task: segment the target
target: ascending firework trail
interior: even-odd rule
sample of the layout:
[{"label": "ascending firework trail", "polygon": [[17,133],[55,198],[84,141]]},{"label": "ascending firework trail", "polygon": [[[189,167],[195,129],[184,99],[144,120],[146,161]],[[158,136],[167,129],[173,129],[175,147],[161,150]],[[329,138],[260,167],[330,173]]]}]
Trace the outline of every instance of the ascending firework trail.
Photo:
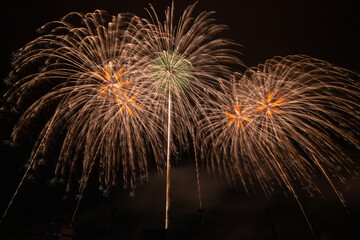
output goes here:
[{"label": "ascending firework trail", "polygon": [[[134,47],[134,56],[133,63],[140,69],[147,69],[137,76],[147,83],[153,94],[155,106],[154,110],[164,121],[163,125],[167,132],[167,169],[165,229],[168,229],[168,217],[170,197],[170,160],[171,150],[175,150],[174,139],[182,146],[187,146],[189,142],[188,135],[194,136],[194,128],[198,120],[198,115],[193,112],[202,112],[204,102],[225,79],[229,79],[231,72],[229,66],[240,62],[234,55],[235,51],[229,48],[234,45],[231,41],[216,37],[216,34],[225,29],[225,26],[214,24],[215,20],[211,18],[212,12],[202,12],[197,17],[192,17],[195,4],[187,7],[177,25],[174,27],[174,3],[165,12],[165,22],[161,22],[152,6],[149,12],[151,21],[143,20],[143,23],[135,27],[137,41],[143,43]],[[195,139],[192,140],[195,145]]]}]

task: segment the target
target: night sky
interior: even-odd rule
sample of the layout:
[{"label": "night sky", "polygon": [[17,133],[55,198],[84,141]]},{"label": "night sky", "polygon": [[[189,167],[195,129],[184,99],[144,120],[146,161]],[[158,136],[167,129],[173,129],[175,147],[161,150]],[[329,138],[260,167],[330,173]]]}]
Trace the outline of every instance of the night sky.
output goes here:
[{"label": "night sky", "polygon": [[[217,23],[229,25],[229,29],[223,35],[242,45],[238,50],[243,54],[240,58],[246,66],[255,66],[274,56],[285,56],[291,54],[304,54],[327,61],[360,73],[360,1],[332,0],[293,0],[283,1],[275,0],[199,1],[194,13],[205,11],[216,11],[215,16]],[[205,239],[313,239],[312,235],[295,200],[280,190],[275,192],[273,198],[268,198],[260,191],[247,195],[241,187],[237,190],[230,187],[225,181],[217,180],[203,169],[201,175],[205,211],[204,216],[204,225]],[[164,223],[165,187],[164,177],[153,171],[149,182],[138,187],[134,198],[129,197],[130,190],[120,190],[107,197],[100,196],[95,186],[90,187],[80,208],[75,225],[80,239],[142,239],[144,232],[162,229]],[[147,17],[146,8],[150,2],[162,18],[165,7],[171,4],[170,0],[153,1],[147,0],[118,1],[100,0],[70,0],[48,1],[31,0],[16,1],[2,0],[0,4],[1,32],[0,56],[1,60],[0,79],[6,78],[11,69],[11,53],[40,35],[35,30],[47,22],[59,19],[69,12],[76,11],[86,13],[100,8],[114,14],[121,12],[132,12],[142,17]],[[349,176],[346,184],[338,184],[350,206],[351,217],[347,215],[336,195],[320,173],[316,181],[323,193],[309,197],[301,188],[297,188],[302,203],[318,238],[322,240],[339,239],[360,239],[360,176]],[[45,233],[50,221],[61,225],[70,221],[73,202],[64,197],[59,189],[48,186],[49,172],[45,169],[43,175],[26,183],[9,213],[6,221],[0,228],[0,233],[9,232]],[[197,197],[195,171],[192,154],[185,154],[178,156],[179,162],[173,165],[172,196],[170,218],[170,231],[171,239],[202,239],[202,230]],[[24,170],[28,146],[13,147],[6,144],[16,116],[1,116],[0,181],[0,207],[1,215]],[[177,0],[174,5],[177,16],[193,1]],[[358,162],[360,152],[340,142],[354,160]],[[1,81],[0,96],[7,88]],[[272,222],[277,238],[272,231],[270,221]],[[2,233],[0,239],[5,238]]]}]

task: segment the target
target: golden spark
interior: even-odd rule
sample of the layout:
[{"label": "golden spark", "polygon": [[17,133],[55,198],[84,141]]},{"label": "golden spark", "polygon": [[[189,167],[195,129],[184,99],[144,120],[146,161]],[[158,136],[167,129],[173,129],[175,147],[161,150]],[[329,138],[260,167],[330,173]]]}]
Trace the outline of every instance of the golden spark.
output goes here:
[{"label": "golden spark", "polygon": [[113,73],[112,65],[108,64],[103,68],[102,67],[100,73],[98,72],[93,72],[94,76],[106,83],[100,85],[99,89],[98,87],[99,94],[103,97],[109,96],[109,93],[113,95],[113,96],[116,95],[115,91],[118,91],[123,92],[125,87],[130,87],[131,83],[127,81],[121,81],[119,80],[128,74],[124,71],[125,67],[123,66],[122,65],[118,71]]},{"label": "golden spark", "polygon": [[128,97],[128,95],[124,93],[122,96],[122,98],[117,97],[113,100],[116,100],[114,101],[122,105],[119,111],[117,112],[121,115],[126,111],[131,116],[135,115],[132,109],[133,108],[143,109],[144,107],[136,103],[136,98],[137,94],[135,94],[130,97]]},{"label": "golden spark", "polygon": [[248,105],[241,109],[240,106],[235,104],[236,105],[232,105],[233,108],[235,112],[235,114],[228,112],[224,112],[224,114],[228,116],[230,119],[227,123],[226,125],[229,126],[236,122],[236,128],[238,131],[241,127],[242,130],[245,130],[244,121],[250,122],[252,121],[245,113],[248,108]]},{"label": "golden spark", "polygon": [[285,112],[281,110],[277,109],[277,107],[283,103],[285,103],[285,98],[281,97],[280,97],[275,100],[274,100],[272,92],[268,92],[267,96],[265,101],[257,100],[255,101],[261,105],[255,111],[255,113],[266,111],[266,114],[270,117],[272,117],[274,112],[280,114],[285,114]]}]

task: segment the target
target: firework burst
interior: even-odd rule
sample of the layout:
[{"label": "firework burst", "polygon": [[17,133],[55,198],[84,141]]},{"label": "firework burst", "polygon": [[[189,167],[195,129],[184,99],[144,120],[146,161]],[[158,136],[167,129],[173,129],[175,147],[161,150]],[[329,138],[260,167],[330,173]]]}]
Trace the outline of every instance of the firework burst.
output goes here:
[{"label": "firework burst", "polygon": [[309,191],[319,190],[313,184],[313,177],[315,170],[320,170],[332,184],[340,199],[344,201],[341,195],[336,189],[331,179],[337,179],[344,181],[344,173],[353,171],[351,167],[353,163],[346,155],[335,139],[346,140],[359,149],[360,145],[358,136],[359,124],[359,75],[332,65],[326,62],[306,56],[295,55],[284,57],[276,57],[267,61],[258,67],[250,68],[243,74],[235,74],[231,84],[209,100],[209,106],[206,110],[207,117],[201,121],[200,128],[203,134],[203,158],[207,160],[209,165],[215,171],[226,176],[229,182],[236,182],[238,177],[246,189],[259,183],[268,195],[272,192],[274,185],[280,185],[291,191],[295,183],[299,183]]},{"label": "firework burst", "polygon": [[[133,25],[132,31],[135,32],[133,41],[140,44],[134,44],[132,55],[132,64],[143,71],[139,71],[137,78],[150,89],[154,95],[154,102],[158,103],[154,110],[163,116],[165,127],[167,123],[169,93],[172,97],[172,123],[176,122],[177,127],[171,129],[171,134],[179,141],[179,145],[183,146],[188,144],[187,136],[191,128],[197,122],[196,115],[188,112],[201,108],[205,98],[209,92],[214,91],[214,87],[218,87],[220,83],[231,76],[230,64],[234,65],[240,61],[235,56],[235,52],[232,48],[235,44],[229,40],[217,37],[218,33],[225,30],[226,26],[213,23],[215,19],[211,18],[212,12],[202,12],[196,17],[191,16],[196,4],[189,6],[182,15],[178,23],[174,25],[174,4],[165,11],[165,22],[160,21],[156,12],[151,5],[149,13],[151,21],[145,19],[137,25]],[[171,147],[175,150],[175,146]]]},{"label": "firework burst", "polygon": [[171,151],[175,151],[174,139],[181,146],[188,146],[189,142],[188,135],[194,136],[194,127],[198,120],[195,111],[201,111],[204,100],[209,92],[214,92],[214,88],[219,86],[222,81],[230,76],[230,63],[234,64],[239,62],[231,49],[234,45],[231,41],[216,37],[218,33],[224,30],[225,26],[216,24],[211,16],[214,12],[202,12],[196,17],[191,17],[196,3],[185,9],[178,23],[174,25],[174,3],[165,11],[165,21],[161,22],[151,5],[149,13],[151,21],[143,20],[139,25],[135,26],[133,31],[137,33],[134,42],[142,42],[133,48],[133,61],[135,65],[144,70],[140,73],[139,77],[149,88],[154,95],[154,101],[157,105],[154,109],[163,120],[164,129],[167,129],[167,182],[166,219],[165,228],[168,228],[169,184],[170,158]]},{"label": "firework burst", "polygon": [[[111,17],[103,11],[97,11],[83,15],[79,13],[70,13],[60,21],[51,22],[40,28],[45,34],[31,42],[21,49],[14,63],[15,67],[10,75],[19,78],[5,96],[6,101],[26,110],[22,115],[14,129],[12,135],[14,142],[21,142],[25,140],[29,131],[38,132],[30,157],[28,171],[36,168],[39,159],[56,159],[55,177],[67,180],[67,191],[78,190],[82,195],[90,174],[95,167],[98,173],[98,180],[102,189],[110,188],[122,179],[125,187],[130,186],[133,190],[137,182],[148,178],[148,155],[154,154],[156,163],[161,170],[164,157],[162,143],[163,132],[158,116],[152,109],[151,95],[142,84],[136,81],[136,70],[129,63],[128,47],[132,44],[128,29],[131,24],[136,25],[137,18],[131,14],[120,14]],[[61,147],[54,157],[54,146],[59,143]],[[39,120],[45,125],[38,124]]]},{"label": "firework burst", "polygon": [[345,173],[353,172],[351,159],[347,157],[335,139],[344,139],[360,150],[360,144],[358,136],[360,100],[359,75],[344,69],[336,67],[326,62],[306,56],[295,55],[284,57],[276,57],[267,61],[258,67],[250,68],[243,74],[234,74],[232,81],[208,101],[209,106],[205,109],[206,117],[200,121],[200,130],[202,138],[202,157],[213,171],[225,176],[230,184],[240,181],[247,192],[249,186],[260,185],[266,194],[270,195],[276,185],[280,185],[295,198],[315,239],[317,239],[306,213],[300,201],[294,188],[295,184],[301,184],[303,188],[312,193],[319,190],[314,184],[313,177],[318,170],[325,176],[347,210],[346,202],[341,193],[335,185],[334,179],[344,180]]}]

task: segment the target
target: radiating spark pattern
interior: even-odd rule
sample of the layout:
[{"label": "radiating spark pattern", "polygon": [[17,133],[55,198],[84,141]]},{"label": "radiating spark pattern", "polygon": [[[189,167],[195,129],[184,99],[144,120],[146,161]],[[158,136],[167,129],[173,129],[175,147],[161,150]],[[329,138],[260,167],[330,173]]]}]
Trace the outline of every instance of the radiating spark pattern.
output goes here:
[{"label": "radiating spark pattern", "polygon": [[229,126],[233,125],[236,121],[236,128],[238,131],[241,127],[241,130],[245,130],[245,127],[244,122],[250,122],[252,121],[250,117],[246,114],[246,109],[247,111],[248,106],[246,106],[241,109],[242,108],[238,105],[236,104],[232,106],[235,113],[235,114],[228,112],[224,112],[224,114],[228,116],[230,119],[227,123],[226,125]]},{"label": "radiating spark pattern", "polygon": [[[98,173],[98,180],[102,189],[110,188],[122,180],[125,187],[135,188],[136,183],[148,178],[148,154],[154,154],[156,163],[160,170],[164,164],[164,151],[162,146],[164,133],[159,117],[152,109],[152,101],[149,92],[137,80],[136,71],[130,63],[129,55],[132,47],[129,25],[136,25],[138,18],[131,14],[120,14],[111,17],[106,12],[98,10],[89,14],[70,13],[60,21],[51,22],[40,28],[45,34],[23,47],[14,63],[15,67],[11,74],[19,79],[5,95],[6,100],[26,110],[13,130],[12,137],[15,142],[26,141],[31,127],[32,135],[38,131],[30,158],[30,167],[35,169],[38,159],[43,158],[56,161],[55,176],[67,180],[67,191],[76,190],[83,191],[92,169]],[[58,151],[51,146],[61,145]]]},{"label": "radiating spark pattern", "polygon": [[272,98],[273,96],[271,92],[270,91],[267,95],[266,100],[257,100],[256,98],[256,102],[260,105],[255,111],[255,113],[259,113],[260,112],[265,111],[268,116],[271,117],[272,117],[273,113],[283,114],[286,113],[282,111],[277,108],[280,105],[285,102],[285,99],[282,97],[277,98],[279,99],[274,99]]},{"label": "radiating spark pattern", "polygon": [[230,183],[236,183],[239,179],[246,190],[259,184],[268,195],[278,184],[294,194],[306,218],[305,213],[294,191],[294,185],[298,183],[310,192],[319,191],[313,184],[313,176],[316,171],[321,171],[330,183],[345,206],[344,200],[334,184],[333,179],[344,181],[344,172],[352,172],[352,161],[346,156],[338,142],[344,139],[360,150],[359,132],[360,92],[359,75],[317,59],[298,55],[273,58],[256,67],[250,68],[243,73],[233,73],[230,66],[240,66],[233,42],[216,36],[227,27],[215,23],[211,12],[203,12],[193,17],[194,4],[185,9],[177,24],[174,19],[174,4],[165,11],[165,21],[161,22],[155,10],[150,6],[150,20],[142,19],[130,14],[111,16],[100,10],[88,14],[70,13],[61,20],[48,23],[40,29],[46,34],[29,43],[18,52],[10,78],[18,79],[4,96],[6,102],[24,110],[12,134],[13,142],[32,142],[34,146],[30,155],[29,166],[19,188],[27,174],[45,159],[55,162],[55,176],[67,180],[67,191],[75,189],[82,194],[92,172],[96,171],[101,188],[107,190],[122,180],[125,187],[135,188],[137,182],[148,178],[149,155],[153,155],[157,167],[161,171],[165,165],[164,158],[166,152],[167,180],[166,222],[164,228],[168,227],[170,153],[177,151],[175,146],[188,147],[190,135],[194,144],[195,162],[198,167],[196,143],[201,149],[202,158],[213,171],[225,176]]},{"label": "radiating spark pattern", "polygon": [[124,92],[124,88],[131,86],[131,83],[127,81],[122,81],[121,79],[128,73],[124,71],[125,66],[121,66],[119,70],[114,72],[114,70],[111,63],[110,65],[107,64],[102,70],[100,67],[100,72],[93,72],[93,75],[103,81],[103,84],[98,88],[100,95],[104,97],[108,96],[110,97],[116,95],[118,91],[123,92]]},{"label": "radiating spark pattern", "polygon": [[[158,170],[163,168],[165,135],[167,132],[167,166],[169,167],[170,150],[176,151],[174,141],[169,141],[172,134],[180,146],[188,146],[188,135],[195,136],[194,126],[197,121],[194,111],[201,109],[205,96],[232,74],[229,65],[239,62],[231,49],[235,44],[228,40],[216,37],[218,33],[227,27],[213,23],[212,12],[204,12],[194,18],[192,14],[195,4],[185,10],[176,27],[174,25],[174,5],[167,9],[164,23],[160,22],[154,8],[150,14],[151,21],[139,18],[131,14],[121,14],[110,16],[99,10],[85,15],[78,13],[70,13],[60,20],[48,23],[39,30],[45,34],[29,43],[19,51],[10,77],[16,80],[15,84],[5,95],[6,103],[16,105],[25,110],[14,129],[12,135],[14,142],[33,142],[34,146],[29,159],[29,166],[25,174],[24,180],[30,169],[36,169],[38,159],[55,160],[55,176],[67,181],[67,192],[77,188],[81,197],[93,168],[98,173],[101,189],[107,189],[116,184],[121,177],[125,185],[134,188],[139,177],[142,180],[148,176],[148,152],[154,157]],[[9,205],[9,207],[23,182],[22,180]],[[176,121],[176,128],[171,127],[171,121]],[[53,148],[60,145],[60,149]]]},{"label": "radiating spark pattern", "polygon": [[185,91],[190,82],[192,78],[192,70],[191,63],[187,60],[181,56],[174,53],[170,51],[165,51],[162,53],[160,53],[158,57],[154,59],[151,69],[151,75],[150,77],[154,83],[155,87],[160,91],[168,92],[172,92],[176,93],[180,91]]},{"label": "radiating spark pattern", "polygon": [[168,228],[169,195],[170,183],[170,153],[175,150],[174,138],[181,147],[187,147],[189,142],[188,135],[194,136],[194,127],[198,120],[194,112],[202,109],[203,102],[209,92],[214,91],[214,87],[218,86],[231,75],[229,63],[235,64],[238,62],[231,47],[235,45],[230,41],[216,36],[226,27],[214,23],[214,19],[210,18],[212,12],[203,12],[196,17],[191,16],[196,3],[186,8],[177,24],[174,23],[174,3],[165,11],[165,21],[161,22],[152,6],[149,12],[151,21],[145,20],[134,28],[134,32],[138,32],[135,36],[135,42],[143,42],[134,48],[134,64],[144,70],[139,77],[147,84],[154,94],[155,110],[159,116],[162,116],[164,129],[167,129],[167,173],[165,229]]},{"label": "radiating spark pattern", "polygon": [[[250,68],[243,74],[235,74],[231,83],[220,91],[215,96],[208,98],[208,106],[206,110],[206,118],[202,119],[199,128],[203,138],[202,147],[202,155],[212,170],[226,176],[230,183],[240,180],[246,189],[250,186],[261,185],[266,193],[270,194],[276,185],[280,185],[293,192],[293,184],[300,183],[308,192],[319,191],[313,184],[313,178],[314,172],[319,171],[326,176],[331,184],[333,180],[338,179],[344,182],[344,173],[354,171],[351,167],[353,163],[344,153],[339,142],[343,140],[347,141],[357,148],[360,148],[359,138],[355,133],[359,133],[360,88],[358,75],[320,60],[300,55],[283,57],[275,57],[256,67]],[[341,194],[337,192],[341,200],[343,201]]]},{"label": "radiating spark pattern", "polygon": [[130,97],[125,94],[123,94],[123,95],[116,98],[115,97],[115,102],[120,104],[119,105],[121,106],[119,111],[117,112],[120,114],[124,114],[122,113],[127,112],[131,117],[134,116],[134,112],[133,109],[144,109],[144,107],[140,105],[136,102],[136,98],[137,94],[135,94]]},{"label": "radiating spark pattern", "polygon": [[[132,62],[137,69],[142,69],[137,77],[152,90],[154,96],[153,100],[156,105],[155,110],[163,119],[165,130],[167,125],[168,107],[168,101],[169,91],[172,96],[172,122],[176,127],[171,128],[171,135],[179,141],[179,146],[186,146],[188,142],[187,137],[190,129],[197,121],[192,111],[202,107],[202,103],[208,92],[214,91],[214,86],[219,86],[221,81],[230,77],[232,72],[229,66],[239,62],[233,49],[234,44],[229,40],[218,37],[218,33],[226,29],[226,25],[214,24],[215,20],[211,17],[214,12],[203,12],[196,16],[192,16],[196,4],[187,7],[176,24],[174,17],[174,4],[165,11],[165,22],[161,21],[152,5],[149,10],[150,20],[144,20],[133,28],[134,42],[142,42],[133,47],[133,58]],[[172,149],[176,149],[173,144]]]}]

